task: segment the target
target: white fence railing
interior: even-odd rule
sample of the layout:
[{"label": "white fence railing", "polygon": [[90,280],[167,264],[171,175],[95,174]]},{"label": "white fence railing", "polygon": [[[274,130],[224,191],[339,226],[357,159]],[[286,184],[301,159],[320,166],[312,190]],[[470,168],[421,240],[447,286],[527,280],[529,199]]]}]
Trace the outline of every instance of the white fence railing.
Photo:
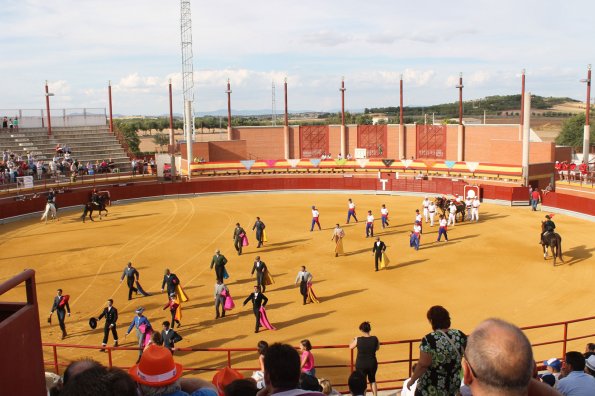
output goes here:
[{"label": "white fence railing", "polygon": [[[51,121],[52,127],[69,127],[92,126],[102,126],[107,124],[106,108],[71,108],[69,109],[50,109]],[[43,109],[0,109],[0,118],[2,121],[5,117],[11,121],[18,119],[18,128],[42,128],[47,127],[47,112]]]}]

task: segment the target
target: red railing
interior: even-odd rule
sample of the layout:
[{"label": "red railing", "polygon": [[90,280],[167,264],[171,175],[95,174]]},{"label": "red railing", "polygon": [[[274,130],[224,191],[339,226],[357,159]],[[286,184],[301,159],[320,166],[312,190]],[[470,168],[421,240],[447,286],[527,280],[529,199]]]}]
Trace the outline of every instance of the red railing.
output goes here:
[{"label": "red railing", "polygon": [[[530,326],[522,328],[531,340],[538,366],[545,360],[553,356],[563,357],[569,347],[569,343],[595,337],[595,333],[589,332],[582,332],[583,328],[575,330],[581,333],[569,337],[569,326],[576,324],[585,324],[585,330],[594,328],[593,323],[586,324],[590,321],[595,321],[595,316],[559,322]],[[414,340],[406,340],[381,342],[382,350],[391,345],[407,345],[407,351],[401,358],[390,360],[379,360],[379,374],[383,371],[381,366],[406,364],[406,370],[401,366],[400,370],[389,369],[396,376],[377,380],[378,384],[393,384],[380,389],[399,389],[411,370],[413,364],[417,359],[417,352],[414,356],[414,347],[420,344],[419,338]],[[251,353],[256,361],[256,348],[177,348],[176,350],[181,352],[206,353],[220,353],[225,354],[225,358],[221,360],[219,364],[196,367],[184,367],[185,371],[203,372],[216,371],[225,366],[234,368],[239,371],[250,371],[257,370],[257,367],[246,367],[233,364],[233,354]],[[346,387],[347,383],[342,383],[354,369],[355,365],[354,350],[350,350],[348,345],[323,345],[312,347],[317,350],[342,349],[349,353],[349,358],[345,359],[345,363],[337,364],[317,365],[318,373],[321,373],[321,369],[345,369],[340,377],[342,380],[332,382],[337,388]],[[60,373],[60,367],[66,366],[69,362],[60,362],[58,354],[58,348],[87,349],[100,350],[101,346],[87,346],[67,344],[43,343],[43,347],[50,347],[52,351],[52,359],[45,361],[47,367],[52,367],[56,373]],[[113,363],[113,354],[122,351],[138,351],[138,348],[126,347],[106,347],[108,364],[106,366],[111,367]],[[530,335],[535,330],[544,330],[548,332],[561,330],[561,338],[541,340],[540,334]],[[397,372],[405,373],[405,377],[397,377]],[[583,350],[578,345],[573,344],[574,349]],[[543,352],[537,351],[542,347],[549,347]],[[560,345],[560,349],[551,347],[555,345]]]}]

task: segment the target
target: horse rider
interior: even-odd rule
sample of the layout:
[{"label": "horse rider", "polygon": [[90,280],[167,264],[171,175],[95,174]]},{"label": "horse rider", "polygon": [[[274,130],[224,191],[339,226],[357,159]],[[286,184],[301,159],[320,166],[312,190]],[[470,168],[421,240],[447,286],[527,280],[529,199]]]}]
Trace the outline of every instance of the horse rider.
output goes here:
[{"label": "horse rider", "polygon": [[542,223],[543,225],[543,229],[542,227],[543,232],[540,234],[541,239],[539,243],[543,245],[545,236],[550,233],[554,233],[555,227],[556,229],[555,223],[551,220],[551,216],[549,215],[545,216],[546,220]]},{"label": "horse rider", "polygon": [[100,199],[99,194],[98,194],[96,189],[93,189],[91,197],[91,201],[94,205],[99,207],[100,205]]}]

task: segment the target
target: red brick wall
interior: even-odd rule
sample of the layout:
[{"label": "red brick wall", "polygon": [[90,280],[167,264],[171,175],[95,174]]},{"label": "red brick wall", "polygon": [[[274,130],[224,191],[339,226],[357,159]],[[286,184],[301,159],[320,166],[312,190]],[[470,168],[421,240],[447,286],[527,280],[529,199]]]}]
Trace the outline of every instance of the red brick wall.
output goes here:
[{"label": "red brick wall", "polygon": [[284,158],[284,133],[283,126],[275,127],[245,127],[233,129],[233,136],[234,140],[245,140],[247,153],[248,157],[262,159],[279,159]]},{"label": "red brick wall", "polygon": [[446,160],[455,161],[457,160],[458,152],[458,125],[447,125],[446,132]]},{"label": "red brick wall", "polygon": [[233,141],[214,141],[208,143],[209,147],[209,155],[210,161],[224,161],[243,160],[247,158],[247,142],[243,140],[235,140]]},{"label": "red brick wall", "polygon": [[340,152],[340,143],[341,125],[330,125],[329,128],[329,151],[334,159]]},{"label": "red brick wall", "polygon": [[405,141],[406,139],[405,157],[406,159],[415,158],[416,154],[416,128],[414,124],[405,125]]},{"label": "red brick wall", "polygon": [[568,147],[564,146],[565,147],[555,147],[555,161],[566,161],[570,162],[572,158],[572,147]]},{"label": "red brick wall", "polygon": [[399,125],[392,124],[387,126],[387,146],[386,157],[389,159],[400,159],[398,154],[399,140],[398,142],[399,134]]}]

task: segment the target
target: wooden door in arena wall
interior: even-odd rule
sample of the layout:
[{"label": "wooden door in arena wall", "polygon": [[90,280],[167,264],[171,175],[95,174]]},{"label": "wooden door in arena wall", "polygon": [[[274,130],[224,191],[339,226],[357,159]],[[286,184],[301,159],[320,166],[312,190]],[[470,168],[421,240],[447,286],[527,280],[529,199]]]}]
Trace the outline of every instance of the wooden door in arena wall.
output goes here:
[{"label": "wooden door in arena wall", "polygon": [[446,160],[446,125],[433,125],[423,124],[421,125],[416,125],[416,158],[424,158]]},{"label": "wooden door in arena wall", "polygon": [[386,158],[387,148],[387,125],[357,125],[357,148],[366,148],[367,158]]},{"label": "wooden door in arena wall", "polygon": [[324,154],[329,153],[329,127],[322,125],[323,126],[300,126],[299,130],[300,138],[300,158],[320,158]]}]

